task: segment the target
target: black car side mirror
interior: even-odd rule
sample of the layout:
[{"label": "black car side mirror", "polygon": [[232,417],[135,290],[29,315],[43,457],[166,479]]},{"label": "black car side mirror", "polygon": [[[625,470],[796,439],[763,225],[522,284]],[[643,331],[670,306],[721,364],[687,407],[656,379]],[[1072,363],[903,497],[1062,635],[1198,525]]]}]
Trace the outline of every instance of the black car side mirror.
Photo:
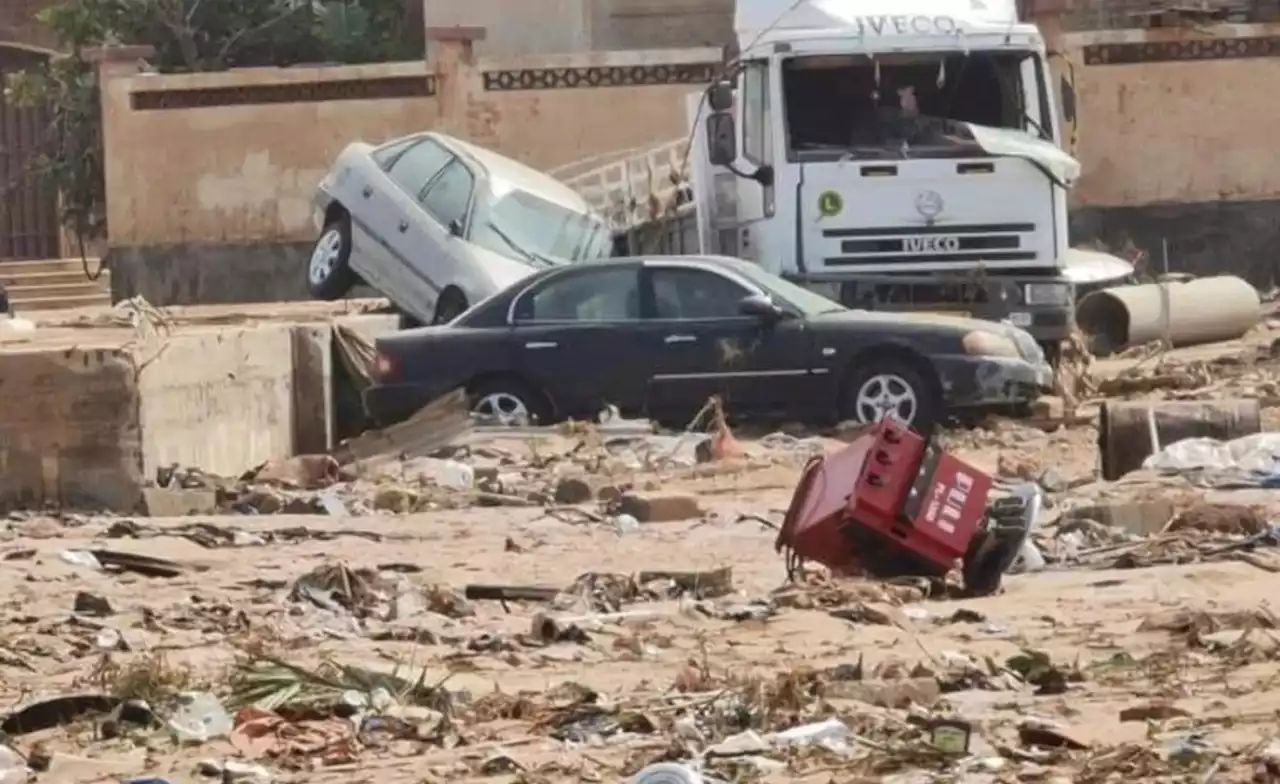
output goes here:
[{"label": "black car side mirror", "polygon": [[744,315],[755,317],[767,322],[771,323],[781,320],[784,316],[784,311],[772,301],[769,297],[761,295],[750,295],[739,301],[739,311]]},{"label": "black car side mirror", "polygon": [[454,237],[462,237],[462,223],[455,219],[449,222],[448,227],[450,234]]}]

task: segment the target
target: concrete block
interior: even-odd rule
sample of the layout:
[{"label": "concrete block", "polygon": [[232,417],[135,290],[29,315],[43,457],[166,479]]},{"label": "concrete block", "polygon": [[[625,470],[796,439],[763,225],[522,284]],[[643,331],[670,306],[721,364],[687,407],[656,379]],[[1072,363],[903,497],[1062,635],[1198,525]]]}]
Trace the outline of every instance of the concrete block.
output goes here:
[{"label": "concrete block", "polygon": [[293,348],[291,324],[263,324],[220,329],[204,328],[168,338],[165,346],[147,361],[137,379],[141,404],[138,424],[142,438],[144,475],[153,477],[159,468],[174,464],[196,467],[216,475],[235,476],[260,463],[290,456],[293,448]]},{"label": "concrete block", "polygon": [[630,515],[640,522],[649,522],[656,523],[678,521],[702,517],[703,511],[695,496],[680,494],[651,494],[629,493],[622,496],[619,502],[619,513]]},{"label": "concrete block", "polygon": [[1160,499],[1135,500],[1110,501],[1071,510],[1064,515],[1064,519],[1069,521],[1086,519],[1096,521],[1108,526],[1119,528],[1133,534],[1147,536],[1161,531],[1174,516],[1175,507],[1172,501]]},{"label": "concrete block", "polygon": [[334,445],[333,330],[329,324],[317,325],[298,325],[291,329],[293,402],[293,451],[298,454],[326,453]]},{"label": "concrete block", "polygon": [[175,489],[151,487],[142,489],[143,502],[142,506],[143,512],[152,517],[177,517],[195,514],[214,514],[217,510],[217,494],[215,490],[197,489]]}]

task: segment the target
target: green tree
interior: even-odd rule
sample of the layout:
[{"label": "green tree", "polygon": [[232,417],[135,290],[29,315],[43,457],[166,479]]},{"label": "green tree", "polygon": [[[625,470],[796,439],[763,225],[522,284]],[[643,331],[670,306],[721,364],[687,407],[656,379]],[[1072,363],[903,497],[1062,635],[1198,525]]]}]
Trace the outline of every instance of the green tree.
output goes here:
[{"label": "green tree", "polygon": [[145,44],[156,48],[151,63],[161,72],[217,71],[235,67],[284,66],[305,63],[362,63],[421,58],[422,42],[415,25],[406,25],[407,0],[59,0],[37,16],[54,34],[62,51],[39,68],[8,76],[4,95],[17,106],[48,106],[50,117],[42,153],[34,163],[34,171],[58,189],[63,223],[83,242],[105,236],[106,222],[100,104],[95,66],[81,56],[86,48],[117,44]]}]

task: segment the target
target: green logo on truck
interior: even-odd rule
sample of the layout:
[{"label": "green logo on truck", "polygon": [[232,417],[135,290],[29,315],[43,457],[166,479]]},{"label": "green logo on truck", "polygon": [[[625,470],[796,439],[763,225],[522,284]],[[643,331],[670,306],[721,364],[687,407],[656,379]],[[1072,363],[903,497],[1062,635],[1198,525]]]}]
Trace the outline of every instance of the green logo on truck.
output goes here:
[{"label": "green logo on truck", "polygon": [[839,214],[843,209],[843,199],[841,195],[834,191],[825,191],[820,194],[818,198],[818,210],[823,217],[833,217]]}]

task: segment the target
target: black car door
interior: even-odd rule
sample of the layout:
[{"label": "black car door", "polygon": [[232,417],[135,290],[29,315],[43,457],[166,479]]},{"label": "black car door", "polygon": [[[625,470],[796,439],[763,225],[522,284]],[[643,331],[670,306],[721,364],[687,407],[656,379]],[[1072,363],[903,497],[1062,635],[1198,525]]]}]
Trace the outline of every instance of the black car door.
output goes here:
[{"label": "black car door", "polygon": [[647,403],[654,410],[696,411],[712,393],[721,395],[732,412],[741,415],[775,415],[794,410],[812,395],[809,367],[810,339],[802,319],[789,319],[771,323],[739,312],[742,298],[763,293],[742,278],[717,268],[669,262],[648,262],[642,277],[650,308],[649,323],[659,329],[646,331],[656,350]]},{"label": "black car door", "polygon": [[541,281],[517,297],[512,304],[512,330],[514,359],[519,372],[548,392],[558,415],[577,418],[595,417],[605,405],[613,404],[628,415],[641,410],[651,363],[649,345],[640,336],[639,262],[632,264],[586,265],[567,269]]}]

